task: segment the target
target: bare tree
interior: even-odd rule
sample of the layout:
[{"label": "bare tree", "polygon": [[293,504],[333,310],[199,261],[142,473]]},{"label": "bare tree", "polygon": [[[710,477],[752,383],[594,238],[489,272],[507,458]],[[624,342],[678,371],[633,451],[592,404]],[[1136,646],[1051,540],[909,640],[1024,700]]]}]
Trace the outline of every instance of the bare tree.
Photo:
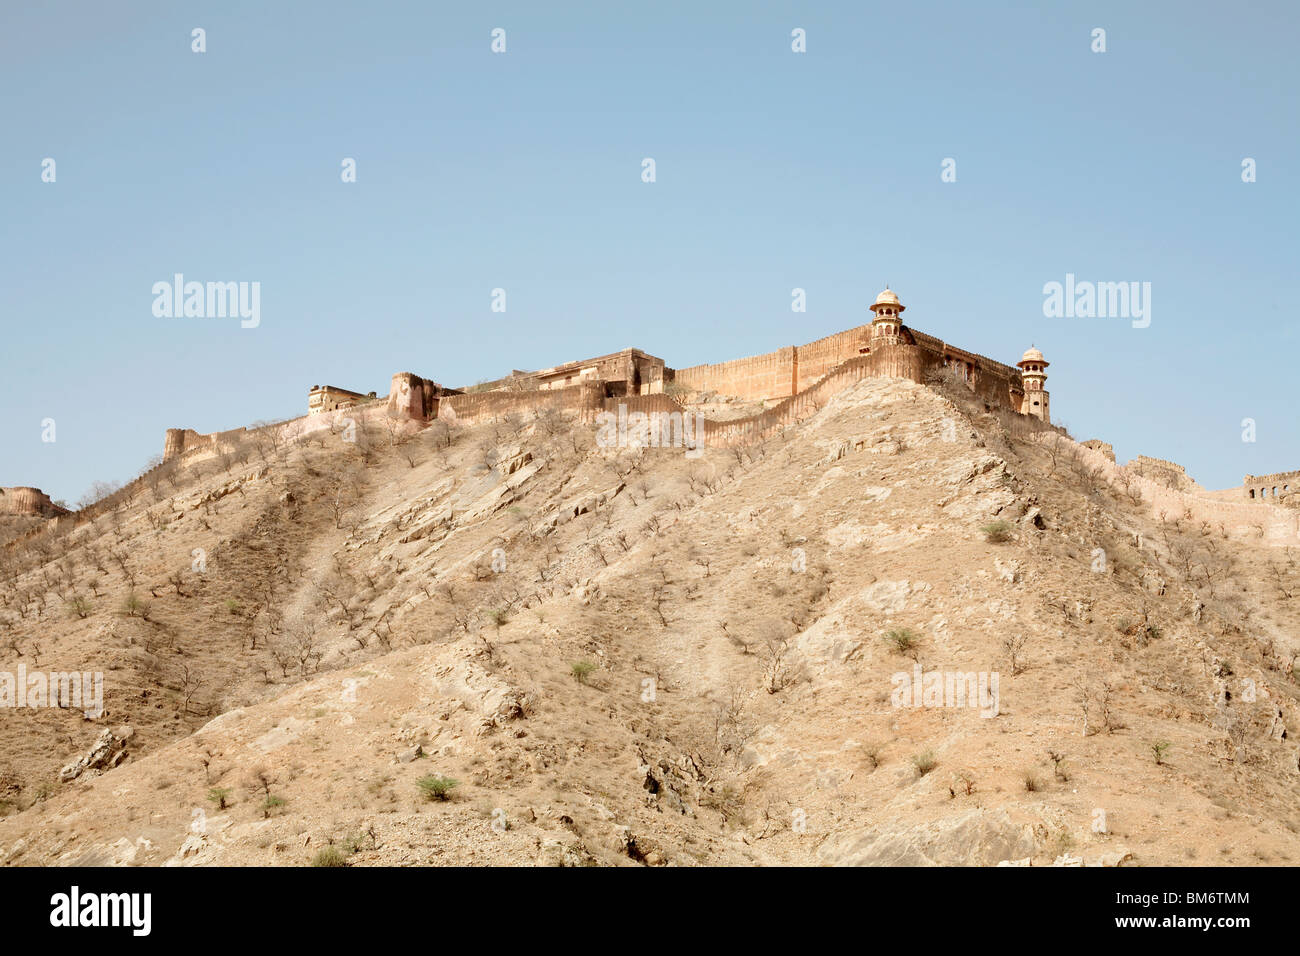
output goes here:
[{"label": "bare tree", "polygon": [[791,684],[795,678],[795,669],[792,665],[790,639],[784,635],[777,633],[769,633],[765,639],[764,666],[764,686],[769,694],[776,694]]},{"label": "bare tree", "polygon": [[1021,655],[1028,640],[1028,634],[1022,632],[1005,637],[1003,641],[1003,648],[1007,653],[1013,676],[1021,674],[1025,668]]},{"label": "bare tree", "polygon": [[187,663],[180,663],[178,667],[178,677],[179,687],[182,698],[182,712],[189,715],[192,698],[204,682],[193,667]]},{"label": "bare tree", "polygon": [[293,629],[291,650],[294,660],[298,666],[300,675],[305,677],[319,668],[323,653],[318,646],[316,634],[314,628],[305,623],[301,623]]}]

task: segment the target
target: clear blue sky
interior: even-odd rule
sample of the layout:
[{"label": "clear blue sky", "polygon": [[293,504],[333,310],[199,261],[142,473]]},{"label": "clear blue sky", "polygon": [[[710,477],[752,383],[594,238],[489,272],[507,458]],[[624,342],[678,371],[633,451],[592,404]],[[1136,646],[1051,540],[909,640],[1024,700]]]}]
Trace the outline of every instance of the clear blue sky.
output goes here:
[{"label": "clear blue sky", "polygon": [[[0,279],[3,337],[0,485],[33,485],[72,501],[95,479],[127,479],[160,450],[169,425],[209,431],[303,413],[313,383],[385,392],[392,372],[406,369],[452,386],[636,345],[678,367],[763,352],[857,325],[886,280],[899,292],[914,327],[1007,362],[1034,342],[1048,355],[1054,416],[1080,437],[1111,440],[1121,460],[1139,453],[1180,461],[1207,487],[1236,486],[1244,475],[1300,467],[1300,429],[1295,410],[1298,138],[1297,3],[730,3],[576,4],[94,2],[3,5],[0,15]],[[178,271],[190,279],[261,282],[261,327],[242,330],[237,319],[155,319],[151,286]],[[1043,285],[1069,273],[1091,281],[1151,281],[1153,322],[1043,317]],[[807,314],[789,311],[793,287],[807,289]],[[357,159],[358,183],[340,182],[342,158]],[[494,287],[507,289],[508,312],[489,311]],[[207,53],[190,52],[192,28],[207,30]],[[508,31],[505,55],[489,51],[494,27]],[[790,52],[793,28],[807,30],[807,54]],[[1258,182],[1241,182],[1242,158],[1257,160]],[[1092,28],[1107,30],[1107,53],[1091,52]],[[657,160],[657,183],[641,182],[642,158]],[[939,181],[944,158],[957,160],[957,183]],[[57,160],[57,183],[41,183],[43,158]],[[1258,421],[1257,443],[1241,442],[1244,417]],[[41,442],[43,418],[56,419],[57,442]]]}]

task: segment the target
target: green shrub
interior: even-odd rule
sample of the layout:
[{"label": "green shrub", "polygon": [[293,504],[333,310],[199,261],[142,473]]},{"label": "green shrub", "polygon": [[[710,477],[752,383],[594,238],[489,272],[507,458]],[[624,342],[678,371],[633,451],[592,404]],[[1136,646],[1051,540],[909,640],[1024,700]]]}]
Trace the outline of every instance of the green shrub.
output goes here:
[{"label": "green shrub", "polygon": [[980,529],[984,535],[987,542],[994,543],[1003,543],[1011,540],[1013,530],[1011,524],[1004,520],[1000,520],[984,525]]},{"label": "green shrub", "polygon": [[596,670],[596,665],[590,661],[586,660],[583,660],[572,663],[571,667],[571,675],[580,683],[585,684],[589,675]]},{"label": "green shrub", "polygon": [[328,846],[317,852],[310,863],[312,867],[343,867],[347,866],[345,854],[336,846]]},{"label": "green shrub", "polygon": [[912,757],[912,761],[919,774],[923,776],[927,774],[937,766],[938,761],[933,751],[928,749]]},{"label": "green shrub", "polygon": [[905,628],[897,628],[886,631],[882,637],[894,650],[900,653],[905,653],[918,645],[919,637],[913,630]]},{"label": "green shrub", "polygon": [[445,801],[450,799],[451,793],[459,784],[455,779],[437,775],[424,776],[418,781],[418,785],[425,794],[428,799]]},{"label": "green shrub", "polygon": [[1161,765],[1165,754],[1171,746],[1170,742],[1166,740],[1152,742],[1150,745],[1152,751],[1157,765]]},{"label": "green shrub", "polygon": [[69,602],[69,613],[79,619],[84,619],[89,616],[91,609],[90,603],[84,596],[76,595]]},{"label": "green shrub", "polygon": [[149,604],[140,598],[132,591],[124,601],[123,610],[128,616],[138,616],[142,618],[147,618],[149,610]]},{"label": "green shrub", "polygon": [[208,799],[217,804],[218,809],[224,810],[228,806],[227,801],[231,791],[227,788],[212,787],[208,793]]},{"label": "green shrub", "polygon": [[269,818],[273,810],[285,805],[287,801],[279,796],[268,794],[262,804],[262,809],[265,817]]},{"label": "green shrub", "polygon": [[341,844],[343,850],[348,856],[359,852],[364,846],[368,834],[362,833],[350,834]]}]

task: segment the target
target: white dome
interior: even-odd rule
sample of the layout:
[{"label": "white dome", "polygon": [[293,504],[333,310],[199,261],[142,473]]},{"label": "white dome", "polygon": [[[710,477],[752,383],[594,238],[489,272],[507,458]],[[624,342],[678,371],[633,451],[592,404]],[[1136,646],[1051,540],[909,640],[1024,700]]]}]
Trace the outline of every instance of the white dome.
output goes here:
[{"label": "white dome", "polygon": [[881,306],[891,306],[896,308],[899,313],[905,309],[896,294],[891,289],[887,288],[879,293],[872,307],[873,310]]}]

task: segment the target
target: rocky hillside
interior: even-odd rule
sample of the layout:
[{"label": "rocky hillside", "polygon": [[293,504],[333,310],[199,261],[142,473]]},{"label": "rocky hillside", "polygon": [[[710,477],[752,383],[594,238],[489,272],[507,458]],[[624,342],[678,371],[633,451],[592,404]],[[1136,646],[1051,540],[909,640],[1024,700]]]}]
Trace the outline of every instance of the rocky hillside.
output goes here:
[{"label": "rocky hillside", "polygon": [[[708,450],[595,448],[593,427],[554,417],[357,436],[355,443],[325,432],[287,446],[248,449],[157,480],[90,524],[19,538],[0,558],[0,634],[7,670],[103,672],[104,714],[50,708],[0,709],[0,857],[7,864],[831,864],[1279,864],[1300,859],[1297,727],[1296,556],[1251,532],[1155,512],[1136,490],[1090,469],[1068,437],[983,409],[961,388],[867,379],[759,447]],[[963,674],[986,694],[960,695]]]}]

